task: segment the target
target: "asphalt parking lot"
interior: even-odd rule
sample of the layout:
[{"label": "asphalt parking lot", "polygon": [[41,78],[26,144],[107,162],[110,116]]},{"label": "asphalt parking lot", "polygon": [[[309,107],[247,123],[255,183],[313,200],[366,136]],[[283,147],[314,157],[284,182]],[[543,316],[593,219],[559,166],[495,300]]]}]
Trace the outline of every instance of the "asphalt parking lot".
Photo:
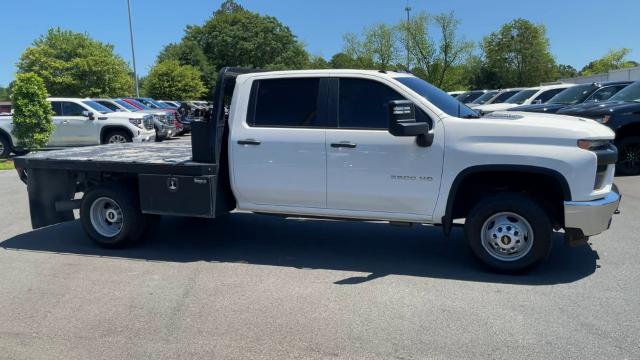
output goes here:
[{"label": "asphalt parking lot", "polygon": [[541,267],[524,276],[497,275],[481,269],[465,246],[459,229],[446,239],[438,227],[396,228],[384,224],[284,219],[240,213],[210,222],[165,217],[157,231],[140,246],[126,250],[106,250],[98,248],[85,238],[77,221],[32,231],[29,222],[26,189],[13,171],[1,171],[0,182],[0,358],[12,359],[245,358],[323,358],[384,359],[461,358],[638,359],[640,350],[640,177],[617,178],[623,197],[622,214],[615,217],[611,231],[592,239],[590,246],[568,248],[558,236],[551,257]]}]

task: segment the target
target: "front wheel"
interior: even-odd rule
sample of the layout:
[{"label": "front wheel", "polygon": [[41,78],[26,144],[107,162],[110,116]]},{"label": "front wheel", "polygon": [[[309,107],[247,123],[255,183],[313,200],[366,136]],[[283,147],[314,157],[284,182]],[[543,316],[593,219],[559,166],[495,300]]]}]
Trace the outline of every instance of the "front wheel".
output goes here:
[{"label": "front wheel", "polygon": [[470,211],[465,224],[465,236],[474,254],[486,265],[494,270],[510,273],[517,273],[525,271],[540,263],[550,252],[552,241],[552,225],[548,215],[538,203],[523,195],[507,193],[486,198],[482,200]]},{"label": "front wheel", "polygon": [[124,186],[112,184],[97,187],[87,192],[83,198],[80,211],[80,217],[83,228],[90,238],[103,247],[112,248],[123,247],[137,242],[144,233],[146,219],[141,212],[137,197],[133,191]]},{"label": "front wheel", "polygon": [[122,143],[132,142],[132,138],[130,134],[129,134],[124,131],[113,131],[108,134],[105,138],[105,143],[109,144],[113,144]]},{"label": "front wheel", "polygon": [[630,136],[619,140],[617,144],[619,149],[619,158],[616,169],[620,175],[640,175],[640,136]]}]

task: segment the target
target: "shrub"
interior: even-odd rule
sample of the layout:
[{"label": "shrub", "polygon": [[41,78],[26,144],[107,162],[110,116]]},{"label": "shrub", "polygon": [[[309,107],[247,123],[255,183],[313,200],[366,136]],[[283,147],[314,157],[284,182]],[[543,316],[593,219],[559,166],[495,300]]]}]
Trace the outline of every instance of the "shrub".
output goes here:
[{"label": "shrub", "polygon": [[47,144],[54,129],[52,122],[52,110],[51,105],[47,100],[48,94],[42,79],[33,73],[18,74],[12,88],[13,112],[13,128],[12,133],[18,140],[18,145],[26,149],[39,149],[43,147]]}]

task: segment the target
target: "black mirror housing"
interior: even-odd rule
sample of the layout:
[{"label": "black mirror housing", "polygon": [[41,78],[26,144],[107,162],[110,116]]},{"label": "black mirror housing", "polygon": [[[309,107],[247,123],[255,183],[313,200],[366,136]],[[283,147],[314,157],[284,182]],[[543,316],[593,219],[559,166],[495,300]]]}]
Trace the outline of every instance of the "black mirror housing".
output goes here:
[{"label": "black mirror housing", "polygon": [[430,128],[428,122],[417,122],[415,105],[411,101],[405,100],[396,100],[394,101],[390,101],[388,107],[389,111],[388,115],[389,131],[393,136],[420,136],[429,134]]},{"label": "black mirror housing", "polygon": [[94,113],[90,111],[85,110],[85,111],[82,112],[82,115],[89,118],[89,120],[94,120],[95,118]]}]

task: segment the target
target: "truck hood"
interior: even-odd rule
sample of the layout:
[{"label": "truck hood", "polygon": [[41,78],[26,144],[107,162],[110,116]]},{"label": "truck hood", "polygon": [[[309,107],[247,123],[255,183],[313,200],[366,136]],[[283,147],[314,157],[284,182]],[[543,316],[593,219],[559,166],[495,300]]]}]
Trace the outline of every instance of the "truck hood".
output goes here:
[{"label": "truck hood", "polygon": [[495,104],[490,104],[477,106],[472,109],[479,111],[483,113],[490,113],[496,111],[502,111],[510,109],[514,107],[518,106],[518,104],[504,103],[499,103]]},{"label": "truck hood", "polygon": [[521,111],[528,112],[547,113],[551,114],[556,112],[561,109],[567,106],[566,104],[531,104],[529,105],[525,105],[519,106],[509,109],[509,111]]},{"label": "truck hood", "polygon": [[513,129],[507,129],[507,133],[516,133],[538,137],[576,139],[614,139],[615,133],[607,127],[593,120],[571,116],[524,112],[512,112],[494,112],[476,120],[490,122],[494,125],[502,125]]},{"label": "truck hood", "polygon": [[579,116],[583,116],[589,118],[597,118],[605,115],[626,113],[640,111],[640,103],[635,102],[617,101],[607,101],[603,102],[590,102],[572,106],[565,108],[558,112],[560,114]]}]

